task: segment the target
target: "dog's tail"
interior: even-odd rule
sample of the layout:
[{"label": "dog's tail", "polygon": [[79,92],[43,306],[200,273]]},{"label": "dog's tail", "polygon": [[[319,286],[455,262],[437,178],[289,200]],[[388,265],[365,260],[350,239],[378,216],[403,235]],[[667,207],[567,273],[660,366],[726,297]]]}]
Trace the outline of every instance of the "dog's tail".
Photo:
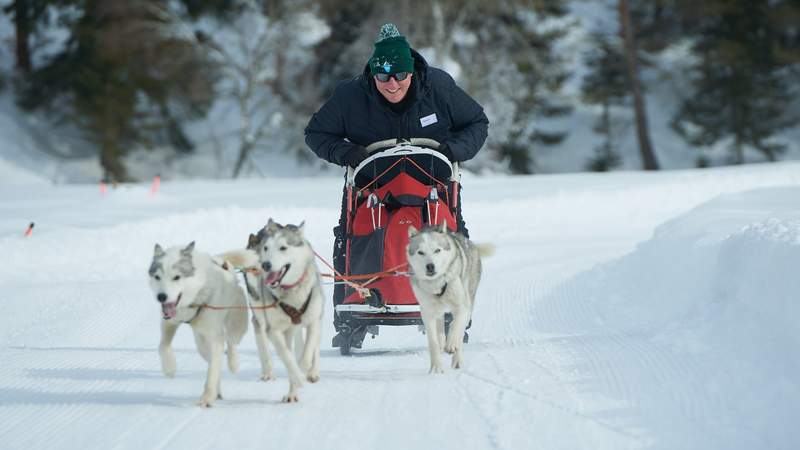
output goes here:
[{"label": "dog's tail", "polygon": [[482,257],[488,257],[493,255],[495,251],[495,247],[493,244],[489,243],[483,243],[481,244],[475,244],[478,250],[479,255]]},{"label": "dog's tail", "polygon": [[255,251],[248,249],[243,249],[239,250],[233,250],[215,256],[219,259],[225,262],[233,268],[251,268],[259,266],[259,259],[258,255]]}]

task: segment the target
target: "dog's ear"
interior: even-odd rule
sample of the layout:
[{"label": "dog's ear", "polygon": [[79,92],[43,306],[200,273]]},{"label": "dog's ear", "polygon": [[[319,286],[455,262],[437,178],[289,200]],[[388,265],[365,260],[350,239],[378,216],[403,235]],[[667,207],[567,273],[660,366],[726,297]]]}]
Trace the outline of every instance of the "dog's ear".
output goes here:
[{"label": "dog's ear", "polygon": [[154,258],[160,258],[164,256],[166,254],[165,253],[162,247],[157,243],[156,242],[154,249]]},{"label": "dog's ear", "polygon": [[297,227],[298,231],[302,234],[304,231],[304,227],[305,221],[303,220]]},{"label": "dog's ear", "polygon": [[408,229],[408,237],[411,238],[418,234],[420,232],[412,225],[410,225]]},{"label": "dog's ear", "polygon": [[269,218],[268,222],[265,228],[265,229],[267,233],[273,233],[277,231],[283,227],[272,219],[273,218]]},{"label": "dog's ear", "polygon": [[193,251],[195,247],[195,241],[192,241],[183,249],[181,251],[182,254],[191,254]]},{"label": "dog's ear", "polygon": [[260,240],[257,235],[251,233],[248,238],[247,249],[255,249],[259,244]]},{"label": "dog's ear", "polygon": [[446,219],[444,220],[443,220],[438,229],[439,232],[446,233],[447,231],[447,223]]}]

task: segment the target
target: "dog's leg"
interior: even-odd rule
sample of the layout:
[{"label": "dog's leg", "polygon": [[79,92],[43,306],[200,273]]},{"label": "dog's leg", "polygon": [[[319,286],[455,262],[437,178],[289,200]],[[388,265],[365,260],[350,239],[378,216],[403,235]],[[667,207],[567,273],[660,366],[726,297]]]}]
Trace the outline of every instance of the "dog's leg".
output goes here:
[{"label": "dog's leg", "polygon": [[302,377],[302,373],[290,349],[288,348],[285,334],[271,328],[269,332],[269,337],[275,347],[277,352],[287,369],[290,382],[290,388],[288,393],[281,399],[285,403],[298,402],[297,390],[303,385]]},{"label": "dog's leg", "polygon": [[317,382],[319,379],[318,355],[321,335],[321,325],[319,321],[315,321],[306,326],[306,338],[300,365],[301,369],[307,374],[307,380],[313,383]]},{"label": "dog's leg", "polygon": [[207,348],[209,355],[207,377],[204,391],[198,403],[201,407],[211,407],[218,398],[220,394],[219,393],[221,369],[224,350],[224,337],[220,333],[212,336],[203,336],[199,338],[209,346]]},{"label": "dog's leg", "polygon": [[262,370],[260,380],[265,381],[274,380],[275,376],[273,372],[273,366],[269,351],[269,346],[267,337],[265,324],[261,324],[254,314],[252,321],[254,334]]},{"label": "dog's leg", "polygon": [[458,295],[465,301],[456,308],[453,308],[453,321],[451,322],[445,346],[445,352],[453,354],[452,363],[452,368],[460,368],[462,364],[462,360],[461,349],[463,341],[463,337],[470,317],[470,309],[466,291],[459,282],[454,288],[459,289]]},{"label": "dog's leg", "polygon": [[[247,321],[248,314],[247,310],[242,308],[231,310],[226,313],[224,325],[225,331],[225,339],[227,346],[227,357],[229,370],[233,373],[237,373],[239,369],[239,356],[237,347],[247,330],[248,319]],[[236,285],[233,294],[236,300],[236,304],[243,307],[246,304],[243,291]]]},{"label": "dog's leg", "polygon": [[445,329],[445,324],[444,313],[436,319],[436,328],[439,346],[439,351],[440,353],[444,351],[445,344],[446,340]]},{"label": "dog's leg", "polygon": [[195,331],[194,333],[195,341],[197,349],[201,356],[206,362],[210,362],[210,352],[209,345],[208,341],[205,336]]},{"label": "dog's leg", "polygon": [[293,327],[288,330],[286,335],[287,345],[293,352],[295,359],[299,363],[302,359],[303,351],[306,344],[305,336],[307,335],[307,330],[303,327]]},{"label": "dog's leg", "polygon": [[427,308],[421,306],[421,317],[423,321],[428,342],[430,361],[430,366],[429,373],[443,373],[440,352],[441,347],[438,341],[437,323],[438,317],[442,315],[434,307],[432,311]]},{"label": "dog's leg", "polygon": [[171,344],[180,323],[175,324],[165,320],[161,320],[161,338],[159,346],[159,352],[162,368],[164,375],[170,378],[174,377],[176,370],[176,358]]},{"label": "dog's leg", "polygon": [[227,351],[227,355],[228,367],[231,373],[237,373],[239,369],[239,358],[238,351],[236,345],[230,338],[226,336]]},{"label": "dog's leg", "polygon": [[[318,334],[318,337],[314,346],[314,356],[310,372],[316,374],[316,381],[313,382],[318,381],[320,377],[319,373],[320,365],[320,359],[321,337],[321,330]],[[322,326],[321,321],[318,323],[320,331]]]}]

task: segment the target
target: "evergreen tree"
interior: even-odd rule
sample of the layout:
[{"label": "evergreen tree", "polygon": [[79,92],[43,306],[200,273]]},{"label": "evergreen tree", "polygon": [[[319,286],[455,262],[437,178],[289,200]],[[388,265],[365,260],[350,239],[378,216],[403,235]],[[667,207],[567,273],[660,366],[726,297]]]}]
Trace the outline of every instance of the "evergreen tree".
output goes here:
[{"label": "evergreen tree", "polygon": [[631,18],[628,0],[619,0],[618,6],[620,21],[620,31],[624,44],[624,51],[628,80],[633,102],[636,124],[637,135],[643,168],[647,170],[658,170],[659,166],[650,136],[644,96],[639,70],[639,55],[637,41],[635,35],[636,31],[635,24]]},{"label": "evergreen tree", "polygon": [[[363,37],[368,36],[374,39],[375,30],[368,30],[366,24],[374,12],[375,2],[368,0],[330,0],[322,4],[320,14],[331,29],[331,34],[316,47],[316,58],[324,69],[317,71],[314,75],[320,88],[319,93],[319,103],[331,95],[337,83],[341,80],[349,78],[360,72],[372,50],[368,40]],[[348,52],[351,47],[357,47],[358,51]]]},{"label": "evergreen tree", "polygon": [[121,181],[130,180],[122,158],[132,146],[165,143],[185,152],[191,150],[191,143],[182,132],[181,121],[201,116],[210,104],[212,73],[201,52],[197,51],[192,35],[180,34],[174,27],[170,13],[162,3],[157,1],[117,2],[110,0],[65,1],[73,13],[64,16],[70,35],[62,51],[39,67],[35,67],[22,86],[19,98],[20,105],[27,109],[44,108],[60,121],[76,124],[98,148],[100,163],[107,179]]},{"label": "evergreen tree", "polygon": [[754,149],[773,162],[787,145],[770,139],[780,130],[797,124],[797,118],[790,110],[792,99],[786,75],[776,53],[780,45],[779,35],[770,21],[771,14],[775,12],[776,2],[764,0],[709,0],[701,5],[705,18],[700,26],[694,49],[698,59],[692,75],[693,90],[673,119],[673,128],[694,146],[708,147],[724,140],[730,140],[731,161],[735,163],[744,163],[746,148]]},{"label": "evergreen tree", "polygon": [[[477,39],[476,44],[455,42],[454,49],[456,58],[466,69],[468,88],[486,107],[506,111],[502,120],[493,122],[494,136],[490,133],[489,144],[495,147],[497,160],[506,160],[511,173],[528,174],[536,171],[536,151],[542,147],[558,144],[567,136],[565,131],[553,130],[542,124],[542,119],[559,117],[571,113],[571,106],[558,94],[569,74],[564,70],[561,57],[554,50],[554,43],[566,33],[566,26],[559,26],[552,22],[546,27],[542,26],[546,21],[563,17],[567,12],[566,2],[556,0],[530,1],[517,0],[503,3],[477,2],[474,9],[466,14],[464,28],[472,32]],[[493,51],[498,48],[507,49],[499,54]]]},{"label": "evergreen tree", "polygon": [[15,40],[16,66],[18,70],[24,74],[28,73],[32,68],[32,54],[30,42],[31,37],[41,25],[47,23],[49,18],[47,11],[48,4],[56,2],[44,0],[14,0],[3,8],[3,12],[10,16],[15,26]]},{"label": "evergreen tree", "polygon": [[610,38],[599,33],[595,33],[592,37],[593,42],[597,42],[597,47],[587,55],[585,64],[590,69],[582,81],[581,90],[584,103],[601,105],[602,111],[594,127],[594,131],[604,136],[604,141],[595,148],[595,155],[588,163],[588,169],[596,171],[607,171],[621,164],[621,158],[615,144],[617,129],[620,125],[613,118],[612,107],[624,104],[629,97],[629,90],[624,58],[620,45],[612,42]]}]

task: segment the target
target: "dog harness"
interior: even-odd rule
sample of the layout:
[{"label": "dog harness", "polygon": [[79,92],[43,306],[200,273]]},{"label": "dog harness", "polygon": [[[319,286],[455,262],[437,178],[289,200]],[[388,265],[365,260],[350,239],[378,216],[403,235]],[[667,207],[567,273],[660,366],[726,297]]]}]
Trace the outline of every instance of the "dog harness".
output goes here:
[{"label": "dog harness", "polygon": [[[306,312],[314,291],[313,286],[304,304],[299,309],[282,302],[278,297],[273,294],[276,302],[268,306],[269,307],[279,306],[283,311],[286,314],[290,317],[293,324],[301,324],[302,315]],[[290,285],[279,285],[279,289],[286,290],[296,287],[303,281],[304,281],[308,273],[308,269],[306,269],[300,279],[296,282]],[[265,298],[263,291],[264,285],[263,281],[260,285],[262,299]],[[246,276],[245,277],[245,281],[249,289]]]},{"label": "dog harness", "polygon": [[182,322],[187,324],[191,324],[191,322],[197,318],[201,311],[204,305],[198,305],[200,306],[196,306],[197,311],[196,312],[192,318],[188,320]]},{"label": "dog harness", "polygon": [[302,316],[308,308],[311,298],[313,294],[313,288],[309,293],[308,297],[300,309],[295,308],[278,300],[277,301],[278,305],[291,319],[293,324],[300,324]]}]

